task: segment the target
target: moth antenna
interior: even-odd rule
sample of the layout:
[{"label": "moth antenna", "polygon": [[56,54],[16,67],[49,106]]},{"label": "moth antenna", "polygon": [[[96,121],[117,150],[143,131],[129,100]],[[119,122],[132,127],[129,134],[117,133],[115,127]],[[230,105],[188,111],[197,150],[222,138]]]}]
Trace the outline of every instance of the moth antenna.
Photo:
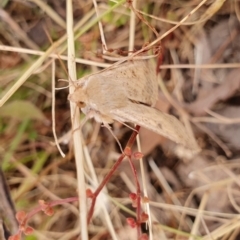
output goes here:
[{"label": "moth antenna", "polygon": [[69,88],[70,85],[63,87],[55,88],[55,90],[60,90],[64,89]]},{"label": "moth antenna", "polygon": [[58,79],[58,81],[67,82],[69,82],[69,80],[65,79]]},{"label": "moth antenna", "polygon": [[64,82],[68,82],[69,84],[67,86],[58,88],[55,88],[55,90],[60,90],[68,88],[71,86],[71,83],[69,83],[69,80],[65,79],[58,79],[58,81]]},{"label": "moth antenna", "polygon": [[110,132],[118,144],[119,147],[121,151],[121,153],[124,153],[121,145],[119,141],[111,129],[112,128],[108,125],[110,124],[104,123],[103,122],[103,126],[107,128]]},{"label": "moth antenna", "polygon": [[[65,66],[63,62],[60,57],[59,53],[57,51],[56,54],[58,57],[58,61],[59,59],[60,64],[64,71],[67,76],[68,76],[69,80],[64,79],[66,80],[64,81],[68,81],[72,83],[73,83],[74,87],[75,85],[71,79]],[[51,44],[53,44],[53,42],[51,38],[49,33],[45,27],[44,25],[44,30],[47,36],[49,41],[50,41]]]}]

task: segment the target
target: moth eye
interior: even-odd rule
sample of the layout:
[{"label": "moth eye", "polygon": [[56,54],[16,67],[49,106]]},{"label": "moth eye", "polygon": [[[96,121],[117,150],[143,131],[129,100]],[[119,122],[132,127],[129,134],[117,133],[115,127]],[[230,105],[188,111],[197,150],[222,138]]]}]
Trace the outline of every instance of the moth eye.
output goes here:
[{"label": "moth eye", "polygon": [[84,102],[80,101],[81,102],[77,102],[77,106],[80,108],[82,108],[86,106],[86,104]]}]

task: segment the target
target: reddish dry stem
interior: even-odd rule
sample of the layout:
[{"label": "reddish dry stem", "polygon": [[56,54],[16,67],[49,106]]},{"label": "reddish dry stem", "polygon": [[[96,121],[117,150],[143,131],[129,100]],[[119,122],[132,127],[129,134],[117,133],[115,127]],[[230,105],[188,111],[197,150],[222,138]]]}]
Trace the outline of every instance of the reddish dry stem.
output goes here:
[{"label": "reddish dry stem", "polygon": [[[125,158],[126,154],[124,153],[119,157],[119,158],[115,164],[114,164],[112,168],[106,176],[98,187],[96,191],[93,193],[92,197],[92,201],[90,209],[88,215],[88,224],[89,224],[92,217],[96,201],[96,199],[99,194],[103,188],[108,182],[111,177],[119,166],[124,158]],[[129,139],[127,144],[123,152],[125,152],[125,150],[131,149],[135,141],[137,135],[140,129],[140,126],[137,125],[130,138]]]},{"label": "reddish dry stem", "polygon": [[144,23],[153,31],[157,38],[159,35],[155,28],[146,20],[144,18],[142,15],[143,14],[141,14],[137,11],[136,10],[133,6],[132,3],[132,1],[128,1],[129,7],[136,15],[140,20],[141,21]]},{"label": "reddish dry stem", "polygon": [[138,206],[136,206],[137,224],[137,228],[138,238],[140,237],[141,233],[141,229],[140,225],[141,221],[141,194],[140,185],[138,180],[137,173],[136,169],[132,161],[131,157],[128,158],[129,162],[129,163],[131,167],[136,185],[136,205]]},{"label": "reddish dry stem", "polygon": [[163,52],[163,48],[161,45],[158,50],[159,51],[158,54],[157,62],[156,67],[156,74],[157,76],[160,72],[160,68],[163,62],[164,53]]},{"label": "reddish dry stem", "polygon": [[39,206],[35,208],[27,214],[25,212],[21,211],[19,211],[16,215],[16,217],[19,223],[19,229],[17,233],[9,238],[11,240],[20,240],[21,238],[22,233],[24,233],[26,235],[30,234],[34,231],[33,230],[31,227],[27,226],[27,223],[29,219],[39,212],[43,211],[44,213],[44,205],[47,207],[52,209],[53,206],[60,205],[67,203],[74,202],[79,200],[78,197],[72,197],[70,198],[62,199],[46,203],[42,200],[39,200],[40,206]]}]

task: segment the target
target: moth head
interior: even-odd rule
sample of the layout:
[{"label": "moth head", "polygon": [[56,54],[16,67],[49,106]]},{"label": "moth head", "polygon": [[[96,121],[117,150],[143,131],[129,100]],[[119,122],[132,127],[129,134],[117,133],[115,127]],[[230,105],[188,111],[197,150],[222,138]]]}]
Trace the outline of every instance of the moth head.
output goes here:
[{"label": "moth head", "polygon": [[84,90],[85,89],[80,88],[76,88],[74,92],[68,95],[68,100],[77,104],[78,107],[81,108],[85,107],[86,105],[87,96]]}]

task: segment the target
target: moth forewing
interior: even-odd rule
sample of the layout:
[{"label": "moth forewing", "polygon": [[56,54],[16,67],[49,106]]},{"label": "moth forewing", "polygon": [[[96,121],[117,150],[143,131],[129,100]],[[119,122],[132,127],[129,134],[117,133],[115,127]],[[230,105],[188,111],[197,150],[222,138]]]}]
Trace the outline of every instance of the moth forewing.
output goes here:
[{"label": "moth forewing", "polygon": [[[155,70],[154,62],[150,60],[131,60],[113,68],[107,69],[104,71],[91,75],[80,80],[79,86],[84,85],[89,85],[86,89],[90,87],[90,83],[96,83],[97,82],[101,84],[101,89],[105,88],[104,90],[108,88],[108,94],[119,94],[120,90],[123,90],[126,98],[152,106],[156,104],[158,93],[158,89],[157,76]],[[118,92],[114,92],[116,86],[119,88]],[[111,98],[109,96],[109,101]],[[83,83],[85,80],[85,84]],[[97,92],[94,93],[97,94]]]},{"label": "moth forewing", "polygon": [[156,109],[140,104],[130,102],[126,107],[113,110],[114,115],[116,120],[126,122],[131,122],[146,128],[165,137],[170,139],[175,142],[180,144],[194,151],[199,151],[198,147],[187,133],[185,128],[181,122],[175,117],[171,115],[162,112]]},{"label": "moth forewing", "polygon": [[117,68],[110,70],[106,72],[106,76],[104,76],[105,81],[113,81],[117,83],[117,84],[121,84],[124,88],[127,98],[137,102],[140,102],[150,106],[154,106],[157,100],[158,96],[158,86],[157,75],[156,75],[154,62],[150,60],[133,60],[125,63],[121,65]]}]

